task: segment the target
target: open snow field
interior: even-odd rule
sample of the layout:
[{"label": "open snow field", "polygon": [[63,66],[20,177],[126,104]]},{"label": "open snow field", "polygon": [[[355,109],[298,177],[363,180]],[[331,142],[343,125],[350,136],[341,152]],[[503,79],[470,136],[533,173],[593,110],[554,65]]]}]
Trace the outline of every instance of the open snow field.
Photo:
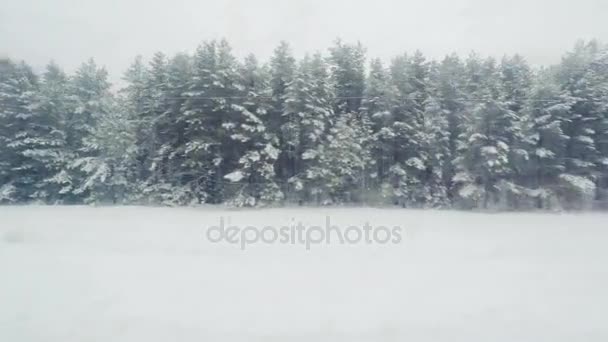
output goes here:
[{"label": "open snow field", "polygon": [[[143,341],[436,341],[608,341],[608,214],[489,214],[388,209],[271,209],[258,211],[211,209],[48,207],[0,207],[0,341],[12,342],[29,341]],[[403,239],[399,244],[375,245],[314,245],[309,252],[301,245],[257,243],[242,251],[238,245],[206,242],[205,227],[218,224],[220,216],[237,225],[283,225],[297,220],[307,224],[322,224],[329,215],[332,223],[341,226],[371,224],[403,227]]]}]

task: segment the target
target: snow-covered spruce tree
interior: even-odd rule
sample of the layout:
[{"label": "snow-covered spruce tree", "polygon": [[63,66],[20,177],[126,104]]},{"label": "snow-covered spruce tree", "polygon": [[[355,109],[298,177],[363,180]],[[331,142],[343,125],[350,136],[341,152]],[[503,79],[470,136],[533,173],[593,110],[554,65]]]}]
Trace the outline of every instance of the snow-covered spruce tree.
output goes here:
[{"label": "snow-covered spruce tree", "polygon": [[418,52],[411,58],[405,55],[396,58],[391,65],[391,78],[396,91],[396,102],[392,109],[394,120],[392,126],[394,137],[394,162],[390,170],[390,187],[385,189],[387,195],[391,196],[396,204],[406,207],[424,206],[430,199],[430,189],[426,187],[427,178],[432,174],[428,161],[429,155],[425,148],[425,104],[429,97],[428,81],[429,71],[428,64],[422,54]]},{"label": "snow-covered spruce tree", "polygon": [[148,77],[148,71],[144,64],[142,56],[137,56],[134,61],[123,75],[122,79],[126,84],[126,86],[120,90],[120,94],[124,99],[126,108],[134,120],[145,111],[145,100],[147,99]]},{"label": "snow-covered spruce tree", "polygon": [[292,81],[288,84],[284,98],[284,110],[283,115],[284,121],[281,127],[281,136],[284,166],[289,176],[285,182],[289,202],[307,201],[307,195],[304,191],[305,187],[303,180],[304,176],[303,159],[303,150],[309,148],[302,139],[304,136],[304,117],[310,109],[306,107],[313,101],[310,65],[310,56],[306,55],[298,64],[293,76]]},{"label": "snow-covered spruce tree", "polygon": [[68,94],[68,76],[54,63],[50,63],[47,67],[39,87],[39,91],[36,93],[32,110],[35,115],[35,129],[28,141],[30,148],[25,154],[40,164],[39,179],[36,184],[36,191],[33,198],[52,204],[69,202],[69,194],[73,188],[69,170],[72,154],[66,140],[66,119],[71,103]]},{"label": "snow-covered spruce tree", "polygon": [[363,124],[357,114],[345,113],[338,117],[335,124],[330,130],[323,144],[319,145],[315,151],[309,151],[316,157],[316,163],[306,170],[306,178],[311,186],[311,194],[316,202],[324,205],[354,202],[360,201],[360,190],[363,186],[366,170],[371,160],[370,151],[368,147],[371,134],[367,126]]},{"label": "snow-covered spruce tree", "polygon": [[183,115],[181,111],[186,99],[183,94],[187,92],[191,80],[192,66],[190,55],[178,54],[169,60],[167,67],[167,79],[162,91],[164,112],[157,116],[152,127],[156,142],[150,170],[154,177],[147,180],[144,192],[144,198],[151,202],[166,205],[183,205],[191,203],[195,197],[189,185],[183,178],[182,167],[185,162],[185,150],[187,142],[185,136],[188,125],[187,121],[188,117]]},{"label": "snow-covered spruce tree", "polygon": [[298,193],[302,188],[298,181],[301,175],[302,167],[301,163],[302,157],[303,142],[301,139],[303,135],[303,119],[306,103],[310,101],[307,93],[310,89],[310,75],[307,69],[310,62],[309,58],[305,57],[300,64],[296,73],[292,81],[288,87],[284,102],[284,111],[283,115],[284,121],[281,127],[282,147],[284,159],[283,158],[284,175],[289,175],[287,182],[289,201],[296,201],[300,199]]},{"label": "snow-covered spruce tree", "polygon": [[182,109],[185,120],[187,124],[184,134],[185,144],[183,170],[183,180],[192,190],[198,203],[223,203],[223,176],[231,171],[236,167],[238,160],[238,152],[234,147],[231,140],[232,131],[236,128],[236,121],[239,115],[231,105],[239,103],[237,97],[240,87],[237,81],[237,63],[227,42],[223,40],[219,42],[213,41],[206,43],[198,49],[194,57],[193,66],[193,77],[188,89],[184,94],[185,100]]},{"label": "snow-covered spruce tree", "polygon": [[320,54],[315,54],[312,58],[307,56],[301,61],[293,81],[288,88],[285,104],[285,114],[291,118],[285,131],[293,134],[290,139],[296,152],[295,159],[295,174],[288,181],[297,194],[300,202],[318,201],[315,189],[319,186],[318,179],[312,180],[307,178],[308,171],[313,167],[317,167],[319,161],[316,152],[319,145],[323,143],[323,139],[333,124],[334,117],[333,112],[333,90],[326,62]]},{"label": "snow-covered spruce tree", "polygon": [[185,99],[182,107],[183,119],[187,126],[184,132],[184,159],[181,168],[182,183],[187,186],[192,194],[191,202],[202,203],[212,201],[211,197],[215,197],[218,189],[219,165],[222,161],[219,155],[220,145],[218,132],[221,126],[221,118],[215,110],[216,102],[224,100],[214,98],[212,87],[216,79],[215,71],[217,60],[217,42],[211,41],[199,46],[193,58],[193,76],[189,84],[188,89],[183,95]]},{"label": "snow-covered spruce tree", "polygon": [[443,113],[447,122],[446,132],[448,139],[448,149],[442,172],[443,182],[447,192],[447,196],[451,203],[455,195],[456,190],[453,182],[453,178],[456,173],[456,168],[461,151],[461,147],[466,146],[466,135],[469,124],[469,119],[466,109],[469,103],[466,98],[465,88],[466,82],[464,65],[458,56],[453,54],[445,57],[441,62],[435,75],[434,85],[436,97],[432,100],[437,101],[439,108],[433,103],[427,103],[428,110],[432,112],[439,110]]},{"label": "snow-covered spruce tree", "polygon": [[597,195],[597,185],[605,176],[602,152],[598,147],[603,148],[605,143],[601,138],[605,137],[604,122],[606,115],[605,99],[606,95],[606,83],[600,61],[605,52],[596,41],[580,42],[575,46],[574,51],[567,53],[559,67],[558,80],[563,90],[567,91],[573,99],[568,119],[563,126],[564,133],[569,137],[566,147],[566,174],[561,176],[560,187],[565,208],[590,208]]},{"label": "snow-covered spruce tree", "polygon": [[125,76],[132,80],[128,83],[132,91],[141,91],[141,98],[136,102],[129,101],[131,109],[135,109],[133,117],[135,126],[136,148],[135,160],[137,183],[137,194],[141,201],[154,203],[160,202],[159,197],[165,195],[158,186],[161,182],[158,168],[154,164],[154,158],[161,145],[158,134],[157,123],[162,118],[168,107],[167,86],[169,76],[167,56],[160,52],[156,52],[152,58],[147,68],[141,63],[136,60]]},{"label": "snow-covered spruce tree", "polygon": [[72,193],[85,203],[123,203],[127,198],[127,168],[130,164],[134,146],[131,140],[132,127],[125,110],[118,109],[110,90],[110,85],[107,79],[107,72],[102,68],[98,68],[94,61],[90,60],[79,68],[71,82],[71,92],[75,105],[68,119],[67,137],[68,145],[72,149],[74,158],[70,166],[74,189]]},{"label": "snow-covered spruce tree", "polygon": [[1,60],[0,65],[0,138],[0,152],[2,156],[0,163],[0,203],[26,202],[31,200],[37,193],[36,187],[45,173],[44,165],[31,157],[30,152],[37,150],[40,146],[37,133],[37,112],[33,111],[33,106],[38,80],[29,66],[24,63],[16,64],[9,60]]},{"label": "snow-covered spruce tree", "polygon": [[[135,137],[133,158],[132,163],[129,167],[129,173],[127,179],[131,186],[130,194],[131,200],[135,202],[144,202],[142,198],[146,189],[147,173],[146,166],[149,156],[145,152],[145,148],[149,149],[149,145],[146,138],[151,137],[150,120],[145,116],[149,109],[151,88],[152,84],[146,67],[141,56],[137,56],[124,74],[122,78],[126,85],[119,92],[119,98],[125,118],[132,125],[133,133]],[[158,62],[159,53],[153,58]]]},{"label": "snow-covered spruce tree", "polygon": [[428,97],[424,104],[423,144],[422,149],[427,155],[425,185],[428,196],[425,205],[426,207],[441,208],[449,206],[448,187],[444,173],[451,162],[449,122],[448,112],[443,107],[440,96],[440,91],[441,81],[439,64],[434,62],[429,65]]},{"label": "snow-covered spruce tree", "polygon": [[[482,60],[477,54],[473,53],[466,58],[463,64],[463,82],[460,84],[462,95],[461,101],[456,102],[463,104],[461,111],[450,124],[451,138],[451,144],[456,146],[451,152],[453,168],[449,174],[453,174],[450,180],[450,196],[453,206],[459,208],[473,208],[478,206],[483,196],[483,192],[480,186],[480,180],[469,170],[468,163],[470,160],[469,139],[475,133],[473,120],[476,109],[483,102],[482,69]],[[452,133],[458,133],[457,137]]]},{"label": "snow-covered spruce tree", "polygon": [[525,109],[528,119],[524,127],[525,141],[529,155],[529,160],[524,172],[526,186],[531,189],[530,196],[535,199],[535,207],[539,209],[559,209],[558,196],[559,192],[556,186],[566,171],[565,161],[566,147],[569,137],[565,135],[562,127],[569,119],[570,109],[573,99],[556,84],[553,72],[543,71],[537,78],[530,92]]},{"label": "snow-covered spruce tree", "polygon": [[591,64],[587,76],[591,83],[595,85],[593,95],[593,99],[595,106],[595,117],[594,121],[595,129],[594,139],[598,155],[596,162],[596,171],[597,177],[596,181],[597,187],[597,207],[604,209],[608,209],[608,46],[602,46]]},{"label": "snow-covered spruce tree", "polygon": [[296,61],[292,54],[291,49],[287,43],[282,41],[275,50],[270,60],[270,74],[271,100],[271,106],[269,111],[267,128],[270,134],[274,135],[278,138],[280,153],[275,168],[278,179],[282,187],[282,190],[288,200],[292,201],[297,197],[296,190],[289,181],[295,174],[295,164],[296,152],[293,147],[293,141],[289,142],[289,137],[296,135],[287,130],[288,136],[283,135],[286,129],[296,125],[289,120],[296,120],[293,116],[285,115],[285,102],[289,86],[293,81],[296,69]]},{"label": "snow-covered spruce tree", "polygon": [[12,152],[7,146],[11,139],[10,130],[10,123],[13,119],[15,110],[14,105],[14,86],[12,85],[15,66],[11,60],[5,59],[0,59],[0,155],[3,155],[0,159],[0,203],[10,203],[16,201],[15,194],[16,189],[12,183],[12,170],[11,166]]},{"label": "snow-covered spruce tree", "polygon": [[[335,96],[334,105],[334,115],[336,118],[334,122],[341,116],[345,114],[351,114],[357,119],[350,122],[359,126],[355,129],[362,132],[367,131],[371,126],[371,120],[367,116],[362,114],[361,107],[365,89],[365,80],[366,50],[360,43],[350,44],[337,40],[334,45],[329,51],[329,68]],[[353,189],[353,193],[357,193],[360,198],[362,196],[369,197],[370,185],[372,182],[373,166],[371,160],[362,172],[361,181],[356,184],[357,189]]]},{"label": "snow-covered spruce tree", "polygon": [[[494,59],[490,58],[480,63],[476,57],[472,56],[467,63],[467,72],[471,103],[476,103],[475,107],[468,107],[472,112],[470,131],[463,133],[468,137],[466,141],[467,145],[462,145],[459,150],[461,156],[457,159],[458,167],[458,173],[453,177],[458,190],[460,205],[467,207],[495,208],[499,206],[505,206],[504,201],[505,194],[516,194],[520,191],[518,187],[513,181],[513,173],[509,158],[511,150],[510,143],[516,139],[520,133],[518,118],[501,99],[500,75]],[[511,202],[506,205],[516,205]]]},{"label": "snow-covered spruce tree", "polygon": [[15,66],[12,75],[12,81],[8,83],[13,95],[17,95],[7,109],[12,109],[13,113],[6,125],[8,136],[7,146],[9,155],[13,156],[11,164],[13,180],[10,184],[15,188],[14,195],[22,202],[35,201],[56,203],[61,201],[64,194],[70,190],[70,181],[66,171],[68,155],[66,148],[64,125],[66,106],[65,86],[66,80],[65,75],[53,64],[49,65],[44,76],[44,82],[39,85],[38,78],[27,64],[22,63]]},{"label": "snow-covered spruce tree", "polygon": [[370,150],[372,157],[370,177],[371,177],[370,187],[374,189],[375,195],[371,193],[367,195],[371,197],[376,197],[375,202],[381,201],[378,190],[387,185],[390,169],[393,164],[394,153],[393,148],[394,134],[392,129],[393,121],[392,109],[394,101],[393,97],[395,92],[392,92],[390,76],[379,58],[371,61],[369,74],[367,78],[365,94],[362,104],[362,113],[370,123],[370,127],[372,136]]},{"label": "snow-covered spruce tree", "polygon": [[135,124],[130,118],[127,110],[109,96],[101,99],[104,109],[96,120],[96,124],[88,136],[83,139],[83,146],[80,151],[81,156],[74,161],[73,166],[84,172],[85,176],[82,182],[75,192],[86,194],[85,203],[94,204],[123,204],[131,202],[134,191],[132,172],[133,162],[137,153],[135,142]]},{"label": "snow-covered spruce tree", "polygon": [[250,54],[245,60],[244,64],[239,68],[242,102],[241,104],[232,103],[232,107],[239,115],[235,121],[235,126],[232,130],[230,137],[239,153],[238,168],[223,177],[233,183],[234,194],[228,203],[239,207],[269,205],[280,201],[284,198],[280,188],[275,181],[275,171],[274,166],[279,154],[277,137],[269,132],[266,126],[268,114],[271,106],[270,87],[268,70],[259,66],[256,57]]},{"label": "snow-covered spruce tree", "polygon": [[354,44],[347,44],[338,39],[330,50],[330,65],[332,78],[335,88],[336,100],[334,106],[334,112],[338,114],[351,113],[358,113],[360,110],[365,87],[365,69],[366,51],[360,43]]},{"label": "snow-covered spruce tree", "polygon": [[218,47],[218,51],[215,82],[213,84],[212,91],[219,97],[215,107],[216,115],[220,117],[221,123],[218,134],[220,144],[217,158],[221,158],[219,169],[216,191],[211,198],[211,203],[222,203],[224,200],[224,181],[223,176],[229,173],[237,167],[240,156],[239,147],[235,145],[232,137],[237,126],[237,123],[241,116],[241,112],[237,110],[238,106],[242,101],[241,95],[243,88],[238,72],[239,63],[234,56],[231,48],[226,40],[220,40]]},{"label": "snow-covered spruce tree", "polygon": [[530,192],[529,182],[526,178],[526,166],[529,162],[530,156],[526,145],[523,130],[528,123],[529,118],[524,110],[527,99],[530,95],[532,83],[532,74],[529,66],[523,57],[517,55],[510,57],[504,57],[499,67],[500,73],[500,79],[501,101],[508,110],[507,115],[503,120],[506,142],[509,146],[509,178],[502,184],[503,200],[507,201],[506,205],[510,208],[529,208],[534,206],[534,198],[536,194]]}]

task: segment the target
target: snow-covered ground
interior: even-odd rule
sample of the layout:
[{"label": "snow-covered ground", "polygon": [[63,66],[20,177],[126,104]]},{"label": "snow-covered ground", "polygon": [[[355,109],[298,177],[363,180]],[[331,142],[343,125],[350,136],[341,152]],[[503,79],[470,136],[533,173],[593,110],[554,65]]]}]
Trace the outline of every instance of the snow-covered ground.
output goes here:
[{"label": "snow-covered ground", "polygon": [[[29,341],[143,341],[443,341],[608,341],[608,214],[489,214],[388,209],[274,209],[251,211],[208,209],[49,207],[0,207],[0,341],[12,342]],[[341,226],[371,224],[403,227],[403,240],[398,244],[376,245],[314,245],[309,252],[303,246],[259,243],[242,250],[237,245],[209,243],[205,238],[205,227],[218,223],[221,216],[238,225],[281,225],[300,220],[305,224],[320,224],[330,215],[333,224]]]}]

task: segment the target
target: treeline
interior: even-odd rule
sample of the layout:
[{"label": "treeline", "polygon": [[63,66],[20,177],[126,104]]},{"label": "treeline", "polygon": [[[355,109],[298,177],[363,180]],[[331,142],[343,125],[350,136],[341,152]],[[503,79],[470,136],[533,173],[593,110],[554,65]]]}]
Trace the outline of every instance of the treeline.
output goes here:
[{"label": "treeline", "polygon": [[497,60],[472,54],[465,58],[452,54],[440,60],[429,60],[419,52],[397,56],[386,66],[378,59],[367,60],[364,47],[339,41],[324,55],[318,53],[295,60],[287,43],[280,43],[268,63],[261,63],[252,55],[238,61],[226,40],[204,42],[194,53],[170,56],[157,52],[148,63],[138,57],[124,75],[124,88],[112,92],[107,72],[90,59],[72,75],[66,75],[57,64],[50,63],[42,75],[38,75],[24,62],[0,60],[0,203],[46,203],[50,204],[105,203],[169,205],[189,205],[203,203],[228,203],[239,206],[357,203],[421,208],[578,209],[608,208],[608,48],[594,41],[577,43],[559,65],[534,70],[518,54]]}]

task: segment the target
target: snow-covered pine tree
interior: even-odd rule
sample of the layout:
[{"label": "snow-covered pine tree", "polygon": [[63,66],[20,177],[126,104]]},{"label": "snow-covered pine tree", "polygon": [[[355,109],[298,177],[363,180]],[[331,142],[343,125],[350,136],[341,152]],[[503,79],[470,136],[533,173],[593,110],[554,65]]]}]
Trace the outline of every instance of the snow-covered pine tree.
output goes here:
[{"label": "snow-covered pine tree", "polygon": [[502,59],[500,66],[500,79],[501,83],[502,99],[511,111],[515,113],[519,116],[523,116],[522,111],[526,105],[532,83],[532,79],[533,75],[530,67],[524,58],[518,54],[510,57],[506,56]]},{"label": "snow-covered pine tree", "polygon": [[118,93],[124,116],[128,119],[132,126],[133,132],[136,138],[134,145],[135,152],[133,156],[132,165],[130,165],[128,179],[131,185],[131,196],[133,201],[143,202],[144,193],[147,187],[147,174],[149,170],[146,170],[147,157],[143,150],[149,148],[145,138],[151,135],[151,131],[149,121],[144,115],[149,108],[150,96],[150,86],[148,70],[145,65],[142,56],[137,56],[124,74],[122,78],[126,85],[120,89]]},{"label": "snow-covered pine tree", "polygon": [[218,186],[217,182],[221,159],[217,155],[220,149],[220,143],[218,134],[221,126],[221,117],[215,113],[216,101],[215,95],[212,91],[212,87],[216,79],[215,71],[217,60],[217,41],[211,41],[199,46],[193,58],[193,76],[189,84],[188,89],[183,95],[185,99],[181,110],[186,127],[184,133],[184,160],[181,166],[181,173],[182,183],[187,186],[192,194],[192,201],[200,203],[212,201]]},{"label": "snow-covered pine tree", "polygon": [[233,184],[234,194],[228,202],[235,206],[252,206],[269,205],[280,201],[284,198],[280,188],[275,181],[275,172],[274,165],[279,156],[278,138],[267,129],[268,117],[271,106],[271,91],[268,70],[259,66],[257,59],[253,55],[249,55],[245,60],[239,71],[240,77],[242,104],[233,103],[232,107],[239,115],[235,121],[235,126],[231,131],[232,144],[239,152],[238,164],[235,170],[223,177]]},{"label": "snow-covered pine tree", "polygon": [[223,199],[223,176],[233,170],[238,162],[238,153],[231,144],[231,135],[236,126],[236,121],[239,115],[231,105],[238,104],[238,94],[240,86],[237,81],[237,63],[226,40],[218,42],[214,41],[208,42],[198,48],[193,60],[193,77],[187,90],[184,94],[185,100],[182,110],[187,125],[184,134],[185,147],[182,179],[192,190],[198,203],[221,203]]},{"label": "snow-covered pine tree", "polygon": [[595,85],[593,95],[593,100],[595,108],[595,116],[594,120],[595,130],[594,139],[598,155],[596,163],[596,183],[598,187],[597,192],[597,207],[604,209],[608,209],[608,46],[603,45],[599,50],[591,64],[587,76],[591,83]]},{"label": "snow-covered pine tree", "polygon": [[287,196],[287,200],[291,202],[308,201],[307,195],[305,192],[304,178],[305,167],[302,165],[304,161],[303,155],[303,151],[310,149],[310,144],[302,140],[305,134],[304,129],[304,116],[310,116],[308,107],[313,100],[310,65],[310,56],[306,55],[298,64],[293,76],[292,81],[288,84],[284,98],[284,104],[283,123],[281,127],[281,133],[283,164],[284,170],[289,177],[286,181]]},{"label": "snow-covered pine tree", "polygon": [[488,58],[480,63],[476,56],[471,56],[467,62],[467,73],[471,104],[475,103],[475,107],[468,107],[472,111],[471,124],[464,134],[468,137],[465,145],[460,146],[460,155],[457,160],[458,166],[458,171],[454,177],[460,199],[460,204],[466,207],[494,208],[501,204],[501,195],[506,192],[517,192],[517,187],[512,181],[513,176],[510,166],[509,156],[511,148],[509,144],[518,130],[517,122],[518,118],[501,99],[500,75],[494,59]]},{"label": "snow-covered pine tree", "polygon": [[561,177],[561,183],[564,194],[568,194],[566,207],[575,208],[590,208],[597,195],[597,186],[604,174],[601,170],[605,170],[603,163],[603,157],[598,144],[605,146],[602,140],[605,115],[606,82],[601,80],[606,76],[601,74],[601,66],[598,74],[593,68],[599,68],[598,64],[593,65],[604,52],[597,41],[591,41],[586,43],[581,41],[577,43],[573,51],[566,54],[559,68],[558,79],[563,89],[567,91],[574,101],[571,106],[568,120],[563,125],[564,134],[569,137],[566,147],[566,164],[567,174]]},{"label": "snow-covered pine tree", "polygon": [[359,43],[355,44],[347,44],[338,39],[330,49],[330,65],[333,82],[335,89],[336,99],[334,107],[335,114],[354,113],[358,113],[360,110],[365,87],[365,74],[366,52],[365,48]]},{"label": "snow-covered pine tree", "polygon": [[37,191],[36,187],[44,175],[44,165],[32,158],[32,154],[40,147],[40,141],[37,134],[37,112],[33,110],[34,98],[37,88],[38,79],[29,66],[24,63],[15,64],[9,60],[1,60],[0,65],[0,123],[2,127],[0,133],[0,141],[2,157],[0,164],[0,202],[27,202],[36,197]]},{"label": "snow-covered pine tree", "polygon": [[26,153],[41,165],[39,172],[41,179],[37,182],[34,197],[44,202],[53,204],[69,202],[69,194],[72,189],[72,184],[69,169],[72,156],[72,152],[67,145],[66,136],[66,119],[70,106],[70,100],[68,96],[68,76],[54,63],[50,63],[47,67],[35,97],[33,108],[37,123],[30,142],[30,151]]},{"label": "snow-covered pine tree", "polygon": [[316,153],[318,148],[324,141],[325,136],[333,125],[334,118],[333,107],[333,88],[326,63],[322,56],[317,53],[312,58],[307,56],[301,61],[293,82],[289,85],[285,103],[285,111],[288,116],[292,117],[289,131],[298,133],[292,139],[296,153],[295,160],[296,164],[295,173],[288,181],[296,191],[300,202],[317,201],[316,190],[319,186],[319,179],[312,180],[307,177],[309,169],[319,166],[319,157]]},{"label": "snow-covered pine tree", "polygon": [[135,159],[136,173],[138,180],[137,191],[143,201],[159,202],[158,197],[163,195],[158,187],[162,183],[158,166],[154,163],[154,159],[161,145],[157,127],[158,122],[163,116],[168,108],[167,89],[168,77],[168,61],[164,53],[156,52],[152,58],[147,68],[136,60],[126,76],[132,78],[134,82],[130,84],[134,91],[141,91],[142,97],[140,101],[132,104],[136,110],[134,117],[136,144],[136,155]]},{"label": "snow-covered pine tree", "polygon": [[364,189],[365,174],[371,160],[369,145],[371,133],[367,126],[363,124],[357,114],[345,113],[338,117],[335,124],[329,131],[323,144],[319,145],[313,153],[317,162],[307,170],[306,178],[311,186],[311,195],[316,202],[322,204],[337,204],[361,201],[361,189]]},{"label": "snow-covered pine tree", "polygon": [[123,204],[132,202],[132,195],[135,191],[132,174],[135,156],[137,152],[135,142],[135,125],[124,105],[117,104],[110,95],[100,99],[99,107],[104,109],[99,112],[94,128],[83,140],[83,146],[80,151],[83,156],[76,159],[72,166],[84,172],[86,176],[80,185],[75,192],[86,194],[85,203],[94,204],[110,203],[115,204]]},{"label": "snow-covered pine tree", "polygon": [[[147,99],[148,71],[144,64],[142,56],[137,56],[134,61],[129,67],[123,76],[123,80],[127,85],[119,91],[124,98],[126,109],[130,112],[135,120],[145,109],[145,100]],[[155,57],[156,61],[159,58]]]},{"label": "snow-covered pine tree", "polygon": [[531,69],[523,57],[517,55],[510,57],[504,56],[500,65],[500,79],[501,101],[507,109],[506,115],[503,120],[506,142],[509,146],[509,178],[505,180],[502,189],[503,199],[511,203],[506,204],[511,208],[527,208],[533,206],[533,198],[525,173],[525,169],[530,157],[525,143],[523,130],[529,120],[524,109],[526,101],[530,94],[532,76]]},{"label": "snow-covered pine tree", "polygon": [[101,120],[111,113],[112,99],[106,70],[97,66],[94,60],[90,59],[77,70],[69,85],[69,92],[73,105],[68,114],[66,129],[66,142],[72,153],[73,158],[70,164],[70,176],[72,181],[74,200],[92,203],[108,201],[107,190],[102,188],[112,174],[102,161],[101,147],[96,146],[95,134],[98,134],[98,125]]},{"label": "snow-covered pine tree", "polygon": [[[268,117],[268,129],[270,133],[276,135],[279,140],[279,145],[280,153],[275,168],[278,179],[282,186],[282,190],[287,198],[292,198],[296,196],[296,189],[289,183],[289,179],[295,175],[294,159],[296,154],[288,138],[283,134],[286,128],[294,126],[289,120],[294,120],[293,116],[285,115],[285,102],[289,85],[293,82],[296,69],[296,61],[288,44],[283,40],[275,50],[270,60],[270,68],[271,106]],[[293,136],[296,134],[289,132],[288,136]]]},{"label": "snow-covered pine tree", "polygon": [[430,191],[425,185],[427,179],[431,174],[428,161],[428,151],[425,151],[425,104],[429,98],[428,87],[429,68],[426,59],[419,51],[411,58],[405,55],[396,58],[391,65],[391,78],[396,91],[396,102],[392,110],[394,119],[392,127],[394,138],[394,163],[390,170],[390,191],[395,203],[405,207],[423,206],[430,201]]},{"label": "snow-covered pine tree", "polygon": [[241,96],[243,89],[238,72],[238,63],[227,40],[224,39],[219,42],[217,52],[217,61],[214,80],[211,89],[212,93],[216,95],[214,113],[219,119],[221,124],[217,132],[218,140],[220,144],[214,159],[220,161],[216,175],[214,190],[211,194],[210,203],[222,203],[224,200],[224,176],[236,168],[240,158],[240,154],[239,147],[234,145],[232,137],[237,126],[237,123],[241,116],[241,112],[237,110],[233,105],[239,105],[243,102]]},{"label": "snow-covered pine tree", "polygon": [[365,95],[362,104],[362,113],[371,124],[371,130],[372,138],[371,142],[372,168],[370,172],[372,192],[377,192],[376,196],[369,194],[369,196],[376,197],[375,201],[379,201],[379,191],[382,187],[386,187],[390,169],[394,161],[393,143],[394,139],[394,134],[392,129],[393,121],[392,109],[394,101],[393,97],[394,93],[392,90],[390,76],[384,67],[380,59],[373,59],[370,64],[370,70],[367,79]]},{"label": "snow-covered pine tree", "polygon": [[466,82],[464,65],[457,55],[453,54],[445,57],[441,62],[435,76],[434,84],[436,95],[435,101],[438,101],[439,109],[432,103],[428,103],[430,112],[439,110],[443,113],[447,121],[446,131],[448,139],[448,149],[445,163],[443,165],[442,175],[444,184],[446,188],[448,200],[452,201],[455,196],[455,188],[453,182],[453,178],[456,173],[456,167],[461,151],[460,146],[466,146],[466,133],[469,123],[468,117],[466,109],[468,105],[466,98],[465,88]]},{"label": "snow-covered pine tree", "polygon": [[11,140],[10,129],[9,125],[13,118],[15,110],[14,105],[14,86],[12,85],[15,69],[14,63],[8,59],[0,59],[0,155],[4,156],[0,160],[0,203],[11,203],[16,201],[15,193],[16,189],[12,183],[13,174],[11,165],[12,151],[8,148],[8,144]]},{"label": "snow-covered pine tree", "polygon": [[65,146],[62,133],[56,129],[58,122],[46,111],[40,98],[38,78],[27,64],[21,63],[17,68],[17,83],[20,94],[19,103],[20,112],[17,116],[12,128],[14,136],[8,147],[13,149],[18,156],[18,164],[14,165],[18,179],[14,184],[18,188],[23,201],[44,201],[48,194],[44,188],[47,177],[51,172],[50,168],[59,157],[56,148]]},{"label": "snow-covered pine tree", "polygon": [[168,63],[166,84],[163,89],[164,99],[164,112],[156,118],[153,127],[157,146],[152,157],[151,171],[156,177],[149,181],[145,190],[148,200],[165,205],[183,205],[191,203],[194,197],[190,187],[183,178],[182,167],[186,161],[185,150],[187,142],[185,136],[188,125],[187,121],[188,117],[183,115],[181,111],[186,99],[183,95],[187,92],[192,76],[192,64],[191,57],[185,54],[177,54]]},{"label": "snow-covered pine tree", "polygon": [[447,207],[449,205],[448,190],[448,186],[445,181],[446,179],[444,172],[448,169],[447,165],[451,163],[449,122],[448,111],[444,110],[440,95],[441,80],[440,75],[441,70],[438,63],[432,62],[429,66],[429,77],[427,89],[428,97],[424,104],[423,144],[421,149],[426,152],[427,157],[426,166],[425,185],[428,196],[425,205],[426,207],[437,208]]},{"label": "snow-covered pine tree", "polygon": [[[483,100],[481,96],[482,68],[482,61],[479,55],[472,53],[466,58],[463,64],[461,89],[462,95],[462,101],[455,102],[463,104],[459,115],[453,116],[454,120],[450,120],[451,144],[456,149],[452,149],[452,172],[453,176],[450,180],[450,197],[452,200],[452,205],[459,208],[471,208],[479,206],[483,195],[483,190],[480,185],[480,180],[469,169],[467,164],[469,157],[469,139],[474,133],[474,127],[473,120],[476,109]],[[455,138],[454,133],[458,134]]]},{"label": "snow-covered pine tree", "polygon": [[566,174],[565,158],[566,154],[566,147],[569,137],[564,134],[563,127],[569,119],[570,108],[573,101],[566,91],[561,90],[555,80],[553,72],[546,70],[538,75],[529,94],[525,110],[528,118],[524,127],[525,141],[529,155],[529,160],[524,172],[525,182],[526,187],[531,188],[530,197],[535,199],[535,207],[539,209],[559,209],[559,198],[560,192],[556,185],[560,183],[560,179]]}]

